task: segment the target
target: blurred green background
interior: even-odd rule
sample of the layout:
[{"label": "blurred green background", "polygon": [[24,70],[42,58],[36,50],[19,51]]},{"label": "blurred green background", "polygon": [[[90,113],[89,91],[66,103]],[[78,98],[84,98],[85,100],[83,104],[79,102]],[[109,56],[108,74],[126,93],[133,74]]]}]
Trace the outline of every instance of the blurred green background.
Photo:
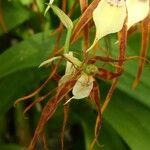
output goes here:
[{"label": "blurred green background", "polygon": [[[23,117],[23,111],[29,102],[22,103],[14,108],[13,105],[16,99],[26,95],[30,93],[40,86],[45,81],[51,71],[46,68],[38,68],[39,64],[48,58],[54,48],[57,37],[57,34],[51,37],[50,34],[59,26],[59,20],[51,11],[44,17],[44,11],[46,7],[45,3],[49,2],[45,0],[0,0],[0,150],[20,150],[25,148],[29,143],[32,137],[40,115],[43,106],[47,100],[35,106]],[[150,66],[146,63],[141,81],[137,88],[134,90],[131,89],[136,73],[138,65],[138,58],[137,60],[133,60],[125,62],[125,70],[123,74],[119,79],[119,83],[110,103],[103,116],[103,123],[99,139],[100,147],[95,145],[94,150],[150,150]],[[83,100],[73,100],[70,105],[68,121],[65,132],[65,150],[89,150],[89,145],[94,136],[94,128],[97,112],[94,106],[90,103],[88,99]],[[61,104],[52,118],[48,123],[45,130],[49,149],[54,150],[60,150],[60,136],[63,120],[63,104]],[[140,52],[141,33],[135,33],[128,37],[126,56],[138,56]],[[115,35],[111,35],[100,41],[102,47],[107,48],[106,40],[109,41],[109,50],[115,57],[118,53],[118,45],[113,43],[117,40]],[[101,99],[104,100],[110,86],[109,82],[107,83],[97,78],[100,87]],[[71,51],[82,50],[83,44],[82,39],[80,39],[71,46]],[[47,92],[56,86],[56,81],[50,81],[46,88],[41,91],[39,95]],[[72,20],[77,19],[81,14],[79,5],[77,5],[72,16]],[[73,0],[67,0],[67,11],[70,9],[74,2]],[[62,0],[55,0],[55,4],[61,8]],[[36,149],[41,150],[43,149],[40,139]],[[59,48],[64,42],[65,38],[65,34],[64,32]],[[60,69],[61,75],[64,71],[63,64]],[[149,49],[147,58],[150,58],[150,46]],[[33,101],[36,97],[29,100]],[[91,35],[91,42],[93,38]]]}]

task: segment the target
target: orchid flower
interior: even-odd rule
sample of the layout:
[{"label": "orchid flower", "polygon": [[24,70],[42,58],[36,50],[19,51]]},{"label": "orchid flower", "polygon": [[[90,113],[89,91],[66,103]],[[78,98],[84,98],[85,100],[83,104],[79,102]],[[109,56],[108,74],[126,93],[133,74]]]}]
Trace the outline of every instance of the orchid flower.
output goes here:
[{"label": "orchid flower", "polygon": [[[73,99],[82,99],[88,97],[93,88],[93,82],[94,80],[93,75],[97,73],[98,71],[97,67],[94,65],[85,65],[85,66],[79,77],[76,82],[74,86],[73,87],[72,94],[74,95],[64,104],[66,104],[72,100]],[[82,67],[83,63],[78,59],[75,57],[74,57],[72,52],[70,52],[68,53],[63,55],[67,60],[65,73],[61,78],[59,81],[58,85],[59,87],[61,86],[71,79],[71,78],[74,74],[77,68],[78,68]],[[50,58],[50,59],[43,62],[40,66],[40,67],[47,64],[51,63],[53,61],[61,58],[61,56],[55,56],[57,57]]]},{"label": "orchid flower", "polygon": [[[85,98],[89,96],[93,88],[93,83],[94,79],[92,75],[93,74],[97,72],[98,71],[96,66],[92,65],[88,65],[84,67],[86,68],[82,71],[82,72],[80,76],[77,80],[73,88],[72,92],[73,96],[68,100],[67,101],[65,104],[69,103],[72,99],[81,99]],[[64,54],[64,56],[68,61],[67,62],[65,75],[60,79],[59,84],[60,86],[63,83],[67,82],[71,77],[75,71],[76,70],[75,67],[81,67],[83,63],[77,59],[77,58],[73,56],[73,53],[69,52],[69,54]],[[70,63],[71,62],[73,63]],[[91,67],[92,66],[94,67]]]},{"label": "orchid flower", "polygon": [[150,5],[149,4],[149,0],[101,0],[95,9],[93,13],[93,18],[96,28],[96,34],[95,39],[92,45],[87,51],[88,51],[94,47],[94,46],[98,41],[98,40],[107,35],[111,33],[115,33],[120,31],[122,29],[126,19],[127,19],[126,24],[128,29],[132,28],[130,27],[132,26],[139,22],[143,20],[147,17],[149,13],[149,9]]},{"label": "orchid flower", "polygon": [[65,104],[69,103],[72,99],[82,99],[90,96],[91,92],[94,87],[94,81],[95,81],[94,77],[96,76],[102,79],[103,80],[111,80],[114,78],[115,78],[120,75],[120,71],[119,73],[114,73],[110,71],[104,69],[100,67],[97,67],[95,64],[91,63],[85,64],[78,59],[79,58],[74,57],[72,52],[68,52],[70,53],[63,54],[62,56],[57,56],[49,59],[43,62],[40,66],[40,67],[44,65],[48,64],[55,60],[62,58],[62,57],[66,59],[67,60],[65,73],[61,78],[59,81],[58,86],[59,87],[64,86],[69,80],[73,80],[72,79],[78,70],[79,71],[81,68],[81,72],[80,75],[77,75],[77,78],[75,83],[72,89],[72,93],[73,95]]}]

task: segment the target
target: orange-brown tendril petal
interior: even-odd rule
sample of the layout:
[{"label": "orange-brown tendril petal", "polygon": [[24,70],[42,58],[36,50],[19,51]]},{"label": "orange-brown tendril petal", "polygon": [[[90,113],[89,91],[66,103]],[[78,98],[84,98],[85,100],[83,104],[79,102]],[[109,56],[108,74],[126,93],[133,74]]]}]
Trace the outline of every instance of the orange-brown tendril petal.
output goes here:
[{"label": "orange-brown tendril petal", "polygon": [[52,93],[55,89],[51,91],[46,94],[47,95],[41,96],[36,99],[30,104],[29,103],[29,107],[28,105],[23,112],[24,114],[32,108],[35,104],[40,102],[47,98],[51,93],[52,95]]},{"label": "orange-brown tendril petal", "polygon": [[[89,29],[88,22],[87,24],[84,28],[83,34],[84,46],[83,51],[84,55],[84,59],[87,60],[88,58],[88,53],[85,51],[88,49],[89,45]],[[88,5],[88,1],[86,0],[80,0],[81,11],[83,14],[86,9],[87,9]]]},{"label": "orange-brown tendril petal", "polygon": [[95,82],[94,83],[93,88],[90,94],[90,99],[91,97],[92,102],[94,102],[96,106],[98,111],[98,115],[96,119],[95,128],[95,136],[93,140],[90,145],[90,150],[92,150],[94,146],[97,141],[97,137],[98,138],[102,123],[101,107],[100,102],[100,93],[98,84]]},{"label": "orange-brown tendril petal", "polygon": [[59,102],[60,103],[67,93],[69,93],[73,87],[76,81],[77,80],[72,79],[71,81],[66,82],[66,84],[65,84],[58,89],[57,94],[57,95],[52,98],[52,99],[48,101],[46,105],[45,105],[43,110],[39,121],[36,129],[34,133],[34,135],[28,148],[28,150],[34,150],[35,146],[37,142],[38,138],[43,130],[45,126],[48,121],[52,116],[56,110],[58,106]]},{"label": "orange-brown tendril petal", "polygon": [[59,63],[53,68],[52,72],[45,82],[37,89],[32,93],[24,97],[20,98],[15,101],[14,106],[15,106],[22,101],[24,101],[34,96],[38,93],[46,86],[49,81],[55,74],[57,70],[60,63],[60,60]]},{"label": "orange-brown tendril petal", "polygon": [[98,73],[96,74],[100,79],[107,80],[111,80],[121,75],[121,73],[123,72],[119,71],[115,73],[102,68],[98,68]]},{"label": "orange-brown tendril petal", "polygon": [[74,42],[83,28],[84,28],[91,19],[92,18],[92,14],[94,10],[100,1],[101,0],[93,0],[92,2],[84,12],[81,17],[79,21],[75,27],[75,28],[72,35],[71,40],[71,42]]},{"label": "orange-brown tendril petal", "polygon": [[[147,54],[148,45],[149,39],[149,27],[150,19],[150,15],[141,23],[142,33],[142,41],[141,46],[140,57],[145,58]],[[134,81],[132,88],[135,89],[137,86],[141,78],[142,72],[144,67],[145,61],[145,59],[140,59],[138,68],[137,75]]]},{"label": "orange-brown tendril petal", "polygon": [[[118,38],[119,36],[119,59],[118,66],[120,66],[116,69],[116,73],[119,73],[121,76],[121,74],[123,70],[123,65],[125,57],[126,44],[127,38],[127,31],[126,20],[122,29],[119,33]],[[108,105],[112,96],[117,85],[118,79],[117,75],[115,79],[113,79],[112,84],[109,90],[103,105],[102,104],[101,112],[103,113],[104,111]]]},{"label": "orange-brown tendril petal", "polygon": [[[67,123],[69,110],[69,103],[65,105],[64,106],[64,116],[62,129],[61,134],[61,150],[64,150],[64,138],[65,128]],[[70,99],[69,98],[69,96],[66,96],[66,100]],[[65,100],[65,102],[66,102],[66,101]]]},{"label": "orange-brown tendril petal", "polygon": [[0,25],[5,33],[9,32],[8,31],[4,20],[4,16],[2,8],[2,1],[0,1]]}]

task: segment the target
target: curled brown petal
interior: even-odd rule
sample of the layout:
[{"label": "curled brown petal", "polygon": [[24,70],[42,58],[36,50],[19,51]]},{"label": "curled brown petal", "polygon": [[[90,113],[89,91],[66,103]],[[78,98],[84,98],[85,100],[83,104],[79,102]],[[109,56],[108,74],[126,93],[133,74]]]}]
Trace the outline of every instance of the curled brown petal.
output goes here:
[{"label": "curled brown petal", "polygon": [[102,116],[101,111],[100,98],[100,94],[99,87],[95,81],[94,84],[94,85],[92,90],[90,94],[90,99],[91,97],[92,102],[94,102],[96,106],[98,111],[98,115],[96,119],[95,128],[95,136],[93,140],[90,145],[90,149],[93,149],[94,146],[97,141],[97,137],[98,138],[102,123]]},{"label": "curled brown petal", "polygon": [[52,116],[56,110],[58,106],[58,105],[69,91],[72,89],[76,81],[77,80],[73,80],[66,82],[66,83],[65,85],[58,89],[57,94],[57,95],[52,98],[52,99],[48,101],[46,105],[45,105],[43,110],[39,121],[36,129],[34,133],[34,135],[28,148],[28,150],[34,150],[35,146],[37,142],[38,138],[42,132],[45,126],[48,121]]},{"label": "curled brown petal", "polygon": [[[119,73],[121,75],[123,71],[123,65],[125,57],[126,46],[127,38],[127,29],[126,22],[125,22],[123,27],[121,31],[119,33],[119,59],[118,66],[120,66],[116,69],[116,73]],[[103,105],[102,104],[101,112],[103,113],[106,108],[107,107],[114,92],[114,91],[116,88],[118,81],[118,76],[117,76],[113,79],[112,84],[109,90]]]},{"label": "curled brown petal", "polygon": [[73,42],[77,37],[81,31],[87,24],[91,19],[92,18],[92,14],[94,10],[100,1],[101,0],[93,0],[92,2],[84,12],[81,17],[79,21],[75,27],[74,31],[72,35],[71,42]]},{"label": "curled brown petal", "polygon": [[[142,22],[141,26],[142,30],[142,41],[141,46],[140,57],[142,58],[146,58],[148,46],[149,40],[149,27],[150,19],[150,15]],[[142,72],[144,67],[145,61],[145,59],[140,59],[138,69],[137,74],[132,87],[134,89],[136,88],[141,78]]]},{"label": "curled brown petal", "polygon": [[47,84],[51,78],[55,75],[57,70],[60,63],[60,60],[57,65],[53,68],[53,70],[47,79],[40,87],[30,94],[24,97],[20,98],[15,101],[14,106],[15,106],[22,101],[24,101],[34,96],[42,90]]}]

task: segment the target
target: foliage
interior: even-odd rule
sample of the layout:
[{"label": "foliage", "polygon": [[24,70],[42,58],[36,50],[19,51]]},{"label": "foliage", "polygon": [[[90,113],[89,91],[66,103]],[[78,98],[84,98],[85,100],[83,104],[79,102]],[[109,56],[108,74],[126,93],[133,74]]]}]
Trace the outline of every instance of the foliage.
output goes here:
[{"label": "foliage", "polygon": [[[43,82],[47,79],[53,70],[53,67],[46,66],[39,68],[41,63],[54,55],[53,52],[54,49],[60,50],[66,41],[67,29],[63,29],[63,25],[59,25],[59,20],[50,8],[45,17],[44,12],[47,6],[48,1],[44,0],[0,0],[0,7],[0,88],[0,149],[5,150],[20,150],[28,146],[32,138],[43,108],[49,100],[48,98],[41,102],[36,104],[30,111],[23,115],[23,111],[28,105],[39,97],[57,87],[57,82],[53,79],[36,95],[26,101],[21,103],[14,107],[14,102],[19,98],[28,95],[41,86]],[[118,80],[118,84],[109,104],[103,115],[102,125],[98,139],[99,144],[94,145],[94,150],[149,150],[150,128],[149,124],[150,120],[150,81],[149,83],[150,70],[149,61],[147,60],[143,71],[141,79],[136,89],[132,90],[132,85],[135,78],[140,58],[134,56],[140,56],[141,36],[141,30],[137,29],[133,33],[129,31],[126,49],[126,55],[124,63],[124,71]],[[88,97],[81,100],[72,100],[70,104],[67,123],[64,135],[64,150],[85,150],[89,149],[91,142],[94,137],[94,127],[97,114],[97,108]],[[63,123],[64,101],[58,107],[54,115],[48,122],[44,130],[47,138],[47,145],[49,149],[60,150],[60,135]],[[111,34],[99,40],[99,45],[95,47],[97,56],[111,56],[111,58],[118,59],[119,51],[119,46],[117,34]],[[73,51],[76,57],[80,60],[84,60],[84,54],[82,49],[85,49],[84,40],[84,36],[77,36],[72,33],[72,43],[69,48],[69,51]],[[96,78],[100,91],[100,103],[103,104],[112,82]],[[75,26],[82,13],[79,12],[80,7],[79,3],[75,3],[75,8],[71,17]],[[115,64],[111,65],[107,62],[102,62],[98,61],[97,66],[106,66],[106,69],[113,71]],[[58,74],[62,76],[64,73],[66,62],[63,61],[59,67]],[[90,28],[90,36],[89,40],[91,45],[94,38],[95,30]],[[73,5],[74,1],[67,0],[67,13]],[[43,149],[42,137],[37,144],[38,149]],[[55,0],[54,3],[61,8],[62,1]],[[58,46],[57,44],[59,36],[62,30],[62,36]],[[88,26],[94,26],[91,20]],[[149,51],[146,59],[150,58]],[[78,33],[78,28],[75,28],[76,33]],[[150,50],[149,44],[148,50]]]}]

